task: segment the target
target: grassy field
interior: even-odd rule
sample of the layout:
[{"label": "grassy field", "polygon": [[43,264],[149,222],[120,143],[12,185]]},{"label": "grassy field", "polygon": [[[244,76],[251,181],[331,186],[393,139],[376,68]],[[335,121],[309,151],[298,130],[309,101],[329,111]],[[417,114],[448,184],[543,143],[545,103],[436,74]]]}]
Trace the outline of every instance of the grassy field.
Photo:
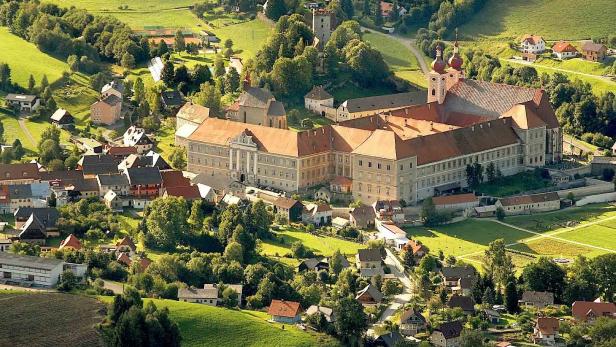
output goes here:
[{"label": "grassy field", "polygon": [[102,305],[96,299],[82,296],[65,294],[25,294],[13,293],[9,294],[0,294],[0,300],[2,300],[3,316],[0,322],[0,346],[103,346],[94,325],[103,320],[100,311]]},{"label": "grassy field", "polygon": [[566,227],[567,222],[584,223],[594,222],[616,216],[616,208],[608,204],[595,204],[582,207],[574,208],[570,208],[554,212],[531,215],[517,216],[507,217],[505,222],[509,224],[536,232],[541,232],[552,231],[557,232]]},{"label": "grassy field", "polygon": [[366,248],[361,244],[332,237],[324,236],[318,236],[305,232],[293,230],[282,230],[275,233],[278,238],[277,242],[269,241],[265,241],[261,244],[262,250],[262,254],[269,256],[283,256],[291,253],[291,245],[293,242],[300,241],[309,249],[323,256],[331,256],[337,250],[346,255],[353,255],[357,253],[357,249]]},{"label": "grassy field", "polygon": [[[231,310],[223,308],[168,300],[160,300],[152,299],[158,308],[169,307],[171,318],[178,323],[182,337],[182,346],[195,346],[338,346],[339,344],[336,340],[326,335],[302,331],[291,325],[285,325],[284,330],[280,324],[266,322],[269,318],[266,313],[246,310]],[[103,297],[104,302],[111,302],[111,297]]]},{"label": "grassy field", "polygon": [[[67,64],[62,61],[52,57],[39,51],[35,45],[20,38],[12,34],[4,27],[0,27],[0,62],[4,62],[8,63],[11,69],[11,76],[13,81],[23,86],[27,87],[30,74],[34,76],[38,85],[45,74],[46,74],[50,83],[54,82],[62,76],[62,72],[69,70]],[[28,56],[28,60],[23,58]]]},{"label": "grassy field", "polygon": [[539,178],[532,172],[525,172],[510,176],[509,176],[489,182],[482,183],[477,187],[476,191],[489,195],[499,197],[517,194],[525,191],[537,189],[545,187],[549,184],[549,180],[543,180]]},{"label": "grassy field", "polygon": [[613,33],[616,10],[613,0],[511,0],[507,1],[489,0],[480,12],[473,16],[471,20],[459,28],[459,32],[464,36],[469,36],[475,38],[497,38],[512,39],[527,33],[541,35],[550,40],[566,39],[571,40],[605,36]]},{"label": "grassy field", "polygon": [[215,29],[213,30],[223,43],[228,38],[232,39],[234,44],[233,49],[239,54],[235,54],[245,59],[246,59],[254,56],[269,36],[272,29],[269,24],[259,19],[245,22],[239,24],[235,24]]}]

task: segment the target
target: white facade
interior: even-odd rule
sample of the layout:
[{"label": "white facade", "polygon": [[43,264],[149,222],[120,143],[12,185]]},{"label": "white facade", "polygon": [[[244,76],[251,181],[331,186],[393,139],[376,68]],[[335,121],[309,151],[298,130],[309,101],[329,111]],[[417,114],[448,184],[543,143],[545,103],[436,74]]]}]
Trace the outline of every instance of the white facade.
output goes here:
[{"label": "white facade", "polygon": [[526,39],[521,42],[521,49],[523,53],[528,53],[539,54],[544,52],[545,50],[545,42],[542,38],[538,37],[535,37],[535,39]]},{"label": "white facade", "polygon": [[85,275],[87,266],[82,264],[77,264],[67,263],[58,259],[17,255],[4,252],[0,252],[0,282],[11,282],[28,283],[37,286],[51,287],[57,284],[60,276],[64,270],[70,270],[74,272],[76,276],[81,277]]},{"label": "white facade", "polygon": [[568,59],[573,58],[577,56],[577,52],[565,51],[563,52],[554,52],[554,54],[557,58],[562,60],[564,59]]}]

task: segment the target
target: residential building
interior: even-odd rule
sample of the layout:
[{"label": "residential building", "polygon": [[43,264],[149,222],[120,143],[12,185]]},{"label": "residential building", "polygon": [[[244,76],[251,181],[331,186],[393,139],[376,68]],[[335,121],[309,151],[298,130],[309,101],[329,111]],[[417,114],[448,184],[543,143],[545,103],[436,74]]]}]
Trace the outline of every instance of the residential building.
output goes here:
[{"label": "residential building", "polygon": [[544,212],[558,210],[560,209],[560,199],[557,192],[549,192],[547,193],[542,193],[538,194],[517,196],[502,198],[497,201],[494,206],[503,208],[506,215],[510,215],[529,214],[539,212]]},{"label": "residential building", "polygon": [[356,264],[358,269],[367,268],[382,268],[382,261],[383,257],[380,249],[359,249],[356,258]]},{"label": "residential building", "polygon": [[195,200],[201,200],[201,195],[199,189],[196,185],[189,185],[187,186],[182,186],[170,187],[164,188],[164,192],[162,196],[165,197],[181,197],[191,205]]},{"label": "residential building", "polygon": [[413,336],[427,330],[427,322],[424,316],[418,310],[413,308],[409,308],[402,311],[400,316],[399,329],[402,334],[406,336]]},{"label": "residential building", "polygon": [[491,309],[486,309],[488,308],[481,310],[481,314],[482,318],[495,325],[500,323],[501,315],[498,311]]},{"label": "residential building", "polygon": [[302,221],[305,223],[311,223],[317,226],[327,225],[331,224],[333,211],[331,207],[327,204],[309,204],[304,207],[302,214]]},{"label": "residential building", "polygon": [[273,203],[275,213],[284,215],[288,222],[299,222],[302,218],[302,214],[304,207],[302,203],[296,200],[290,198],[282,197],[278,197]]},{"label": "residential building", "polygon": [[70,129],[74,128],[74,124],[75,122],[74,118],[69,111],[64,109],[60,108],[54,112],[50,119],[52,124],[60,128]]},{"label": "residential building", "polygon": [[268,89],[253,87],[246,87],[238,99],[238,104],[239,108],[237,112],[228,112],[227,118],[237,122],[268,127],[272,128],[287,129],[287,125],[286,112],[283,104],[275,99],[272,93]]},{"label": "residential building", "polygon": [[311,91],[304,96],[305,108],[324,117],[325,117],[327,112],[331,110],[335,113],[334,104],[334,97],[330,94],[321,86],[314,86]]},{"label": "residential building", "polygon": [[124,84],[120,81],[114,80],[104,85],[101,89],[101,98],[105,98],[112,95],[120,99],[121,100],[123,99],[124,89],[125,91]]},{"label": "residential building", "polygon": [[182,171],[178,170],[162,170],[160,172],[162,179],[163,187],[167,188],[174,187],[183,187],[192,185],[190,179],[184,176]]},{"label": "residential building", "polygon": [[396,11],[394,3],[384,1],[380,1],[379,4],[379,8],[381,12],[381,14],[384,19],[388,19],[392,14],[393,11]]},{"label": "residential building", "polygon": [[37,95],[32,95],[16,94],[10,93],[6,95],[5,99],[7,106],[12,107],[20,111],[26,111],[31,112],[36,110],[40,105],[40,99]]},{"label": "residential building", "polygon": [[378,288],[371,284],[369,284],[361,290],[357,292],[355,299],[359,301],[363,306],[372,306],[380,304],[382,302],[384,295],[380,292]]},{"label": "residential building", "polygon": [[607,52],[607,46],[603,44],[598,43],[594,43],[590,41],[585,41],[581,48],[583,57],[587,60],[596,62],[600,62],[604,60],[606,56]]},{"label": "residential building", "polygon": [[99,188],[99,196],[104,197],[109,191],[113,191],[116,194],[120,196],[129,196],[130,185],[128,179],[128,178],[125,174],[119,173],[115,173],[111,174],[101,174],[96,176]]},{"label": "residential building", "polygon": [[535,325],[533,331],[532,338],[534,343],[545,346],[552,346],[556,345],[556,340],[559,336],[559,319],[552,317],[538,317]]},{"label": "residential building", "polygon": [[[396,223],[403,223],[405,218],[403,209],[398,200],[378,200],[373,203],[373,208],[375,212],[377,219],[381,221],[390,221]],[[370,161],[367,165],[371,166]],[[380,164],[377,164],[378,167]],[[370,189],[367,190],[370,192]],[[367,186],[370,187],[370,185]]]},{"label": "residential building", "polygon": [[[270,187],[292,193],[327,184],[337,176],[343,176],[352,180],[351,197],[369,205],[377,201],[404,201],[409,205],[414,205],[428,197],[448,194],[468,186],[465,171],[466,165],[478,163],[485,167],[491,163],[505,176],[516,174],[530,167],[543,167],[546,163],[559,162],[562,157],[562,133],[547,94],[543,90],[465,79],[461,69],[462,60],[454,44],[454,54],[447,64],[443,59],[440,50],[428,77],[428,97],[421,102],[392,103],[388,101],[372,110],[372,101],[366,104],[367,113],[358,118],[301,132],[256,125],[236,115],[227,120],[208,117],[187,139],[188,171],[217,179]],[[378,108],[391,107],[387,112]]]},{"label": "residential building", "polygon": [[414,258],[416,263],[420,263],[419,262],[424,256],[428,254],[428,248],[423,244],[420,241],[410,240],[403,246],[403,250],[406,252],[412,252]]},{"label": "residential building", "polygon": [[65,249],[69,249],[78,250],[82,249],[82,245],[80,241],[77,237],[72,234],[71,234],[65,238],[60,244],[58,248],[60,250]]},{"label": "residential building", "polygon": [[450,195],[434,197],[433,202],[437,210],[460,211],[472,211],[475,207],[479,206],[479,200],[477,196],[473,193],[468,193],[464,194]]},{"label": "residential building", "polygon": [[399,332],[395,331],[390,331],[392,332],[386,332],[380,335],[375,337],[374,342],[374,346],[393,347],[398,346],[400,341],[405,341],[405,339]]},{"label": "residential building", "polygon": [[12,283],[27,284],[36,286],[51,287],[56,285],[63,271],[69,269],[73,271],[75,275],[80,277],[84,276],[87,268],[86,264],[75,264],[64,262],[63,260],[52,258],[46,258],[14,254],[6,252],[0,252],[0,283]]},{"label": "residential building", "polygon": [[112,190],[108,190],[103,197],[103,201],[105,205],[106,206],[113,211],[122,212],[126,201],[128,200],[126,198],[119,195],[114,191]]},{"label": "residential building", "polygon": [[341,217],[335,217],[332,219],[331,226],[338,230],[346,227],[351,224],[350,223],[349,220]]},{"label": "residential building", "polygon": [[112,146],[106,145],[103,150],[103,154],[108,154],[115,157],[117,159],[122,160],[132,154],[137,156],[137,148],[132,146]]},{"label": "residential building", "polygon": [[332,308],[316,305],[312,305],[303,313],[307,316],[310,316],[316,314],[322,314],[327,322],[330,323],[334,323],[335,321],[335,316]]},{"label": "residential building", "polygon": [[329,271],[329,262],[327,258],[309,258],[301,261],[297,268],[299,272],[304,271],[317,271],[317,272],[322,270]]},{"label": "residential building", "polygon": [[90,108],[91,110],[91,119],[92,123],[96,124],[111,125],[117,122],[121,117],[122,103],[122,99],[112,94],[92,104]]},{"label": "residential building", "polygon": [[363,204],[354,208],[349,214],[349,220],[352,225],[357,228],[364,229],[374,229],[376,215],[373,207],[371,206]]},{"label": "residential building", "polygon": [[163,108],[171,112],[176,111],[184,104],[184,97],[179,91],[175,90],[171,90],[169,91],[165,91],[161,92],[161,104]]},{"label": "residential building", "polygon": [[40,179],[40,175],[38,167],[36,163],[20,163],[16,164],[0,164],[0,184],[4,185],[15,184],[31,184]]},{"label": "residential building", "polygon": [[145,208],[145,206],[149,201],[161,196],[162,190],[162,178],[159,169],[155,167],[139,167],[137,168],[130,168],[125,171],[130,185],[129,190],[129,194],[133,200],[133,207],[138,208]]},{"label": "residential building", "polygon": [[34,199],[32,191],[32,186],[29,184],[17,184],[15,185],[9,185],[8,187],[9,209],[12,214],[20,208],[34,208]]},{"label": "residential building", "polygon": [[554,294],[550,292],[528,291],[524,291],[522,297],[519,301],[520,305],[530,307],[535,307],[540,309],[550,305],[554,305]]},{"label": "residential building", "polygon": [[455,266],[451,267],[441,267],[441,276],[445,285],[450,288],[457,286],[460,279],[463,278],[476,278],[476,271],[474,267],[470,266]]},{"label": "residential building", "polygon": [[117,168],[122,171],[130,168],[145,167],[155,167],[161,170],[170,170],[171,166],[167,163],[161,155],[150,150],[146,155],[132,155],[132,154],[127,157],[117,165]]},{"label": "residential building", "polygon": [[557,58],[562,60],[576,57],[578,53],[577,49],[569,42],[565,41],[558,41],[552,48],[552,50],[554,54]]},{"label": "residential building", "polygon": [[457,285],[451,287],[452,294],[456,294],[464,296],[470,296],[472,291],[472,288],[476,281],[476,278],[472,277],[465,277],[459,279]]},{"label": "residential building", "polygon": [[131,257],[132,257],[136,254],[137,248],[135,244],[131,238],[127,236],[124,237],[115,244],[115,251],[118,252],[122,253],[126,253]]},{"label": "residential building", "polygon": [[18,208],[13,214],[15,219],[15,228],[22,228],[31,217],[33,215],[44,225],[46,237],[56,237],[60,235],[57,224],[60,214],[57,209],[52,207],[34,208],[25,207],[27,208]]},{"label": "residential building", "polygon": [[291,301],[273,299],[268,309],[268,315],[270,315],[272,321],[280,323],[286,323],[290,324],[297,323],[301,321],[301,315],[300,317],[301,310],[300,303]]},{"label": "residential building", "polygon": [[607,317],[611,318],[616,319],[616,304],[609,302],[601,302],[575,301],[572,305],[571,309],[573,318],[578,321],[588,322],[592,322],[598,318],[603,317]]},{"label": "residential building", "polygon": [[434,346],[439,347],[459,347],[461,342],[461,333],[463,329],[462,324],[458,321],[452,321],[443,323],[437,328],[436,327],[430,336],[430,341]]},{"label": "residential building", "polygon": [[146,153],[153,149],[154,143],[149,137],[146,133],[144,128],[140,128],[133,125],[126,130],[123,135],[123,145],[137,148],[137,153],[142,154]]},{"label": "residential building", "polygon": [[376,227],[378,231],[377,238],[385,241],[385,243],[393,247],[397,250],[402,250],[409,241],[407,237],[407,233],[395,224],[389,221],[381,222],[377,220]]},{"label": "residential building", "polygon": [[524,53],[528,53],[539,54],[545,52],[545,43],[544,39],[540,36],[536,35],[527,35],[522,36],[521,43],[521,51]]},{"label": "residential building", "polygon": [[109,154],[92,154],[88,155],[85,155],[78,161],[77,170],[81,170],[83,178],[90,178],[95,179],[97,175],[106,174],[114,174],[119,172],[118,168],[120,160],[114,156]]},{"label": "residential building", "polygon": [[464,296],[456,294],[454,294],[448,299],[447,306],[450,308],[461,308],[465,314],[472,315],[475,311],[474,307],[475,303],[472,297],[468,296]]},{"label": "residential building", "polygon": [[196,303],[203,304],[211,306],[216,306],[218,301],[218,288],[213,287],[200,289],[194,288],[188,287],[190,288],[182,288],[178,290],[178,300],[184,302]]}]

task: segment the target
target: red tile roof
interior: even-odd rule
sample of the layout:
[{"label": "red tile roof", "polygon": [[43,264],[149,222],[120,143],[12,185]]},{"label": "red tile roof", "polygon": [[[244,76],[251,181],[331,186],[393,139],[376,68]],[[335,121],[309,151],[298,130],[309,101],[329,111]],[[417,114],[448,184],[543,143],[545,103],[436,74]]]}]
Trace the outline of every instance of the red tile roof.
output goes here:
[{"label": "red tile roof", "polygon": [[132,262],[130,258],[127,253],[121,252],[117,258],[117,260],[118,262],[123,264],[127,266],[130,266]]},{"label": "red tile roof", "polygon": [[500,199],[501,204],[504,206],[510,206],[517,205],[538,203],[550,201],[556,201],[561,200],[556,192],[550,192],[548,193],[543,193],[531,195],[516,196],[512,197],[508,197]]},{"label": "red tile roof", "polygon": [[403,246],[404,250],[411,250],[413,254],[417,254],[418,252],[422,251],[425,253],[429,252],[428,251],[427,247],[421,243],[413,240],[409,240],[406,245]]},{"label": "red tile roof", "polygon": [[137,148],[132,146],[111,146],[106,149],[107,153],[116,156],[127,156],[131,154],[137,154]]},{"label": "red tile roof", "polygon": [[565,52],[577,52],[577,49],[570,43],[566,41],[559,41],[552,47],[552,51],[560,53]]},{"label": "red tile roof", "polygon": [[187,186],[191,186],[190,179],[184,177],[182,171],[176,170],[165,170],[160,172],[161,176],[162,176],[163,186],[167,188],[174,187]]},{"label": "red tile roof", "polygon": [[279,300],[272,300],[272,301],[268,310],[268,314],[274,316],[286,317],[293,318],[299,314],[300,310],[300,303],[291,301]]},{"label": "red tile roof", "polygon": [[197,186],[177,186],[173,187],[166,187],[166,196],[182,197],[186,200],[192,200],[201,198],[200,192]]},{"label": "red tile roof", "polygon": [[80,250],[82,247],[82,245],[80,241],[77,237],[72,234],[69,235],[69,236],[64,239],[61,243],[59,247],[59,249],[67,248],[71,248],[76,250]]},{"label": "red tile roof", "polygon": [[433,200],[434,205],[446,205],[459,204],[477,202],[479,198],[472,193],[466,193],[468,194],[463,194],[444,196],[434,197]]},{"label": "red tile roof", "polygon": [[590,317],[612,316],[613,318],[616,314],[616,304],[613,303],[603,302],[575,301],[572,305],[572,314],[575,319],[583,321],[587,320]]},{"label": "red tile roof", "polygon": [[528,42],[531,44],[537,44],[541,41],[543,41],[543,40],[542,36],[536,35],[531,35],[527,34],[522,37],[522,42]]},{"label": "red tile roof", "polygon": [[130,237],[126,236],[124,238],[116,243],[116,247],[124,246],[128,246],[131,250],[136,251],[136,247],[133,241]]},{"label": "red tile roof", "polygon": [[559,326],[559,322],[557,318],[549,317],[539,317],[537,320],[536,327],[542,334],[547,335],[552,335],[558,332]]}]

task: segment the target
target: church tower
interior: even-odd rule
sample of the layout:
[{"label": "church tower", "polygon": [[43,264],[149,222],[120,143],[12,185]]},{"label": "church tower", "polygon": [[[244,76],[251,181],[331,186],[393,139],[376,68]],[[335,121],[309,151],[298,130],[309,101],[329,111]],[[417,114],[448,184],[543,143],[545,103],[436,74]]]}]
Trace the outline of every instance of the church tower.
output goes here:
[{"label": "church tower", "polygon": [[436,51],[436,56],[435,60],[431,63],[431,70],[428,74],[428,87],[429,85],[427,101],[429,103],[436,101],[440,104],[444,102],[447,90],[447,70],[446,72],[447,64],[443,59],[442,54],[442,48],[439,46],[437,46]]},{"label": "church tower", "polygon": [[460,80],[464,79],[464,72],[462,68],[463,63],[463,59],[461,57],[459,53],[459,46],[457,36],[457,28],[456,30],[456,39],[454,43],[453,54],[448,61],[449,67],[447,71],[448,73],[447,78],[446,89],[448,90]]}]

